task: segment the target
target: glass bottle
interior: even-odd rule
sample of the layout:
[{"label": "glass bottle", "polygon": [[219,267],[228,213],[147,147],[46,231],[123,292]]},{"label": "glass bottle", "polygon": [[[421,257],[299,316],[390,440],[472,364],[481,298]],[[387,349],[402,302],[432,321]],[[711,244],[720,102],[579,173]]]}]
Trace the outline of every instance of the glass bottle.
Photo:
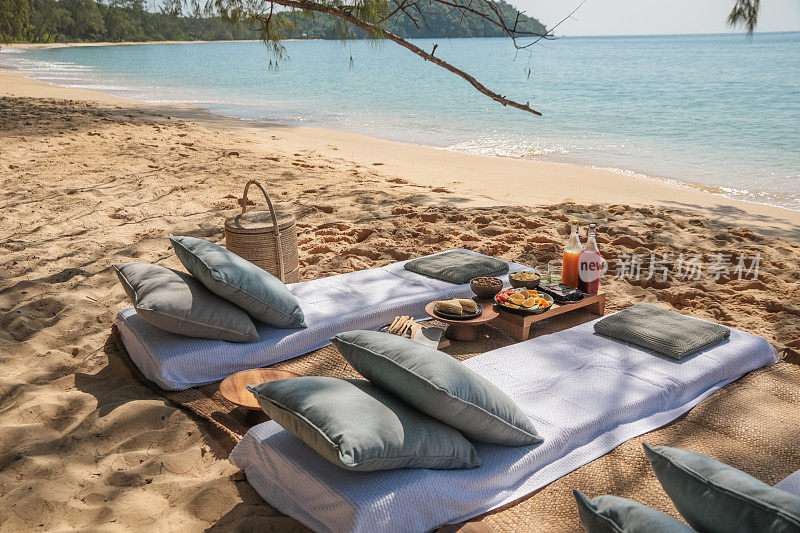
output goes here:
[{"label": "glass bottle", "polygon": [[599,284],[602,271],[603,261],[596,242],[596,224],[590,224],[586,246],[580,255],[579,264],[579,273],[578,288],[588,294],[597,294],[599,290]]},{"label": "glass bottle", "polygon": [[564,248],[562,266],[562,280],[564,284],[574,288],[578,288],[579,270],[579,260],[583,247],[580,241],[578,220],[572,220],[572,232]]}]

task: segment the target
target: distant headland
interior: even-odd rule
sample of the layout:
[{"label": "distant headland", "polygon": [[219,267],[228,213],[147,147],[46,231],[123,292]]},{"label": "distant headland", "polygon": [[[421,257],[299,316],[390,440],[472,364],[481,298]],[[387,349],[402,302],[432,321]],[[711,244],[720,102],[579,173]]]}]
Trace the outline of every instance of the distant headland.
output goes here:
[{"label": "distant headland", "polygon": [[[146,10],[144,0],[123,0],[108,4],[91,0],[42,0],[30,5],[24,20],[6,21],[0,16],[0,42],[44,43],[73,42],[89,43],[94,42],[206,41],[251,40],[260,39],[260,31],[245,25],[236,25],[216,16],[207,17],[187,16],[177,8],[169,9],[163,7],[158,13]],[[440,3],[431,2],[426,8],[426,24],[416,27],[410,19],[390,19],[386,24],[386,29],[404,38],[505,37],[499,26],[480,20],[461,23],[459,11],[448,9]],[[285,36],[290,39],[341,39],[341,27],[331,15],[319,14],[311,19],[299,11],[288,15],[292,23]],[[517,21],[517,29],[544,35],[548,30],[538,20],[519,13],[515,7],[501,0],[497,4],[505,20]],[[362,30],[354,29],[350,36],[354,38],[364,37]]]}]

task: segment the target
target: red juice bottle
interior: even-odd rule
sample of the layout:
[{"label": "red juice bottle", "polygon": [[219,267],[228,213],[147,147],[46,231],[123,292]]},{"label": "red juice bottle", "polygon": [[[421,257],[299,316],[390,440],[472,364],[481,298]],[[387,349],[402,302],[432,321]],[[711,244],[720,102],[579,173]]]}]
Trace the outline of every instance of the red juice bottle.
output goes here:
[{"label": "red juice bottle", "polygon": [[599,283],[602,275],[603,261],[596,242],[596,224],[590,224],[586,245],[580,255],[579,262],[578,290],[579,289],[588,294],[597,294],[599,290]]}]

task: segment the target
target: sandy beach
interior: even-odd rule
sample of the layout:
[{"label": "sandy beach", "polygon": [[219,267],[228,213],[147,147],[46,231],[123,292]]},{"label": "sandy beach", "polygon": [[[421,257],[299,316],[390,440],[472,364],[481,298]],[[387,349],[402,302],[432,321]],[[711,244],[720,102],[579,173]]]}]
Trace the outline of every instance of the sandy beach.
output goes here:
[{"label": "sandy beach", "polygon": [[[366,268],[459,246],[538,267],[560,256],[571,218],[598,224],[600,250],[613,266],[603,281],[613,310],[644,300],[765,336],[787,361],[800,362],[800,212],[734,200],[692,188],[575,166],[469,155],[380,140],[338,131],[253,123],[221,117],[190,106],[159,105],[123,100],[97,92],[53,87],[13,72],[0,71],[0,248],[0,354],[3,364],[0,374],[0,529],[7,531],[68,529],[191,531],[210,529],[305,531],[302,525],[267,506],[228,461],[217,436],[208,426],[163,399],[138,380],[111,344],[111,323],[116,312],[129,303],[111,270],[113,264],[140,260],[181,269],[169,245],[168,234],[187,234],[222,243],[224,219],[237,211],[236,199],[249,178],[264,182],[280,209],[297,217],[303,280]],[[632,255],[676,257],[690,254],[761,257],[758,279],[720,279],[632,279],[614,275],[614,259]],[[511,530],[491,514],[482,520],[500,530]]]}]

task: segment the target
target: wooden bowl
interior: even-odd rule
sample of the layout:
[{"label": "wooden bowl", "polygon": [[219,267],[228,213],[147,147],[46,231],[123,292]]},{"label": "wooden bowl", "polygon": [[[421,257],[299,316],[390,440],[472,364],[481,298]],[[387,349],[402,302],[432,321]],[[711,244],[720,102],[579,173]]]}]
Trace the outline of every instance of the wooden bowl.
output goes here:
[{"label": "wooden bowl", "polygon": [[[526,289],[534,289],[538,288],[541,280],[541,276],[537,273],[533,272],[538,276],[535,280],[518,280],[513,277],[515,273],[509,274],[509,280],[511,287],[515,288]],[[533,271],[524,271],[527,272],[531,272]]]},{"label": "wooden bowl", "polygon": [[[486,286],[477,286],[474,281],[480,278],[474,278],[470,283],[471,290],[475,293],[478,298],[491,299],[502,290],[503,286],[502,280],[495,278],[490,278],[495,280],[495,284]],[[486,275],[481,277],[487,277]]]}]

